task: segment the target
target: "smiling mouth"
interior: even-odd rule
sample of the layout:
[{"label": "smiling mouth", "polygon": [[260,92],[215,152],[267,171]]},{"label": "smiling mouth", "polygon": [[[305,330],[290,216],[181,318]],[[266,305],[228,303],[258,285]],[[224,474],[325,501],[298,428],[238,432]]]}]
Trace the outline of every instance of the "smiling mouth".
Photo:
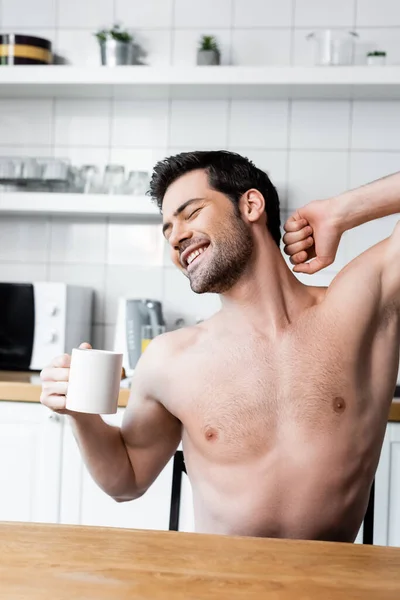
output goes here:
[{"label": "smiling mouth", "polygon": [[198,248],[189,254],[186,260],[187,265],[187,269],[188,268],[196,262],[198,261],[199,256],[201,256],[208,249],[209,245],[210,244]]}]

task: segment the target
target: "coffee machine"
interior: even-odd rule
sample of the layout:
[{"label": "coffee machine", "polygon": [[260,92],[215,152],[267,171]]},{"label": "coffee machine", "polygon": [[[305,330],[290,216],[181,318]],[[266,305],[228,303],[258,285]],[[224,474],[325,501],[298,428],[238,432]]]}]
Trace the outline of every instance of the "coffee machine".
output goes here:
[{"label": "coffee machine", "polygon": [[118,305],[118,313],[115,333],[114,350],[123,353],[123,366],[128,377],[132,375],[136,365],[142,353],[142,336],[143,326],[148,325],[155,331],[161,326],[165,326],[161,302],[153,299],[127,298],[120,298]]}]

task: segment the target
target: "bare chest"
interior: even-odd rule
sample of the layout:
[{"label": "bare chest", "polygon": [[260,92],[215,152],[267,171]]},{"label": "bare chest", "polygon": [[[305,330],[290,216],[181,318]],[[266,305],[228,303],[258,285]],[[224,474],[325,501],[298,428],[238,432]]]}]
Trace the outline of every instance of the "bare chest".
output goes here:
[{"label": "bare chest", "polygon": [[306,431],[317,426],[331,429],[338,426],[356,406],[349,371],[348,357],[342,346],[337,347],[331,343],[327,353],[326,339],[314,336],[313,340],[303,344],[287,343],[275,347],[263,340],[253,339],[241,344],[235,343],[216,344],[206,352],[198,352],[195,358],[186,360],[180,369],[181,376],[173,394],[174,412],[180,419],[191,438],[202,444],[217,445],[231,451],[233,457],[245,447],[250,452],[259,452],[261,447],[266,450],[276,444],[277,439],[292,423]]}]

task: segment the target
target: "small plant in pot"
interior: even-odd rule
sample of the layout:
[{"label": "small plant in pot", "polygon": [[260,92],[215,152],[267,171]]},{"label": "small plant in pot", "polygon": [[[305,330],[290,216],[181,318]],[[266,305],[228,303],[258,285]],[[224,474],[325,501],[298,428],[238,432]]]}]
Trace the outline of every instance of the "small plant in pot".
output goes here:
[{"label": "small plant in pot", "polygon": [[215,36],[205,35],[200,38],[200,45],[197,52],[197,64],[203,66],[216,65],[220,65],[220,51]]},{"label": "small plant in pot", "polygon": [[98,41],[99,41],[101,53],[101,63],[105,66],[130,65],[134,63],[134,53],[133,36],[127,31],[121,29],[120,25],[116,24],[110,29],[102,29],[94,34]]},{"label": "small plant in pot", "polygon": [[372,66],[379,65],[384,65],[386,62],[386,52],[384,51],[380,51],[374,50],[376,51],[368,52],[367,55],[367,64]]}]

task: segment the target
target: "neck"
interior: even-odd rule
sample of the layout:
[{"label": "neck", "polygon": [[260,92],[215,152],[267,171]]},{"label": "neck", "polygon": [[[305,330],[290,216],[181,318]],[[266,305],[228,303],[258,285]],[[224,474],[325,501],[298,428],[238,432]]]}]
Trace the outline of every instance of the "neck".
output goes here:
[{"label": "neck", "polygon": [[279,249],[269,234],[265,232],[262,236],[261,243],[256,243],[252,261],[237,283],[228,292],[221,294],[222,313],[240,322],[245,322],[261,328],[265,331],[277,332],[292,322],[301,311],[315,303],[311,288],[300,283],[288,267]]}]

